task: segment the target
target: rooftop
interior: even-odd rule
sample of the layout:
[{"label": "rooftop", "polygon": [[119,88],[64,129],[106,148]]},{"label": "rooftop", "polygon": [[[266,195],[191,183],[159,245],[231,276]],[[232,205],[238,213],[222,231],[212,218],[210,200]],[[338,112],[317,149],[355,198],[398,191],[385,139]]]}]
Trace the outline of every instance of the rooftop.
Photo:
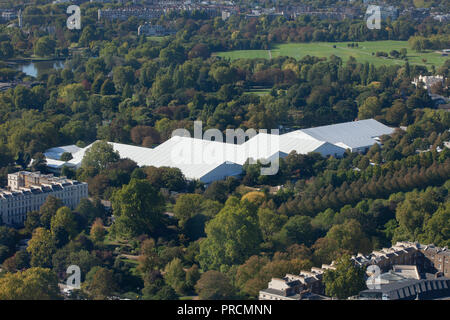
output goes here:
[{"label": "rooftop", "polygon": [[[376,138],[382,135],[392,133],[393,129],[382,124],[372,119],[364,120],[300,130],[280,135],[260,133],[240,145],[216,141],[205,140],[188,137],[175,136],[154,148],[149,148],[110,142],[115,151],[119,152],[121,158],[128,158],[134,161],[140,166],[171,167],[179,168],[188,179],[200,179],[206,183],[224,178],[224,176],[233,176],[242,172],[242,165],[250,158],[255,160],[262,159],[270,160],[284,157],[293,151],[302,154],[317,152],[325,156],[342,156],[346,148],[355,149],[369,147],[377,142]],[[93,145],[80,149],[74,145],[52,148],[45,153],[48,167],[60,170],[64,165],[71,167],[79,167],[87,150]],[[59,160],[62,153],[71,152],[74,158],[67,162]],[[219,173],[211,173],[215,170]]]}]

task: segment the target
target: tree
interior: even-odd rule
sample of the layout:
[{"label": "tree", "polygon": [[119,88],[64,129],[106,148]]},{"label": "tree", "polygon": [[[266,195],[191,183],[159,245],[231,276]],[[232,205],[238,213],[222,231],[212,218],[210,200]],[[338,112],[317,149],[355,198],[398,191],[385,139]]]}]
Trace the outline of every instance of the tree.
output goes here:
[{"label": "tree", "polygon": [[441,205],[439,208],[426,223],[423,229],[424,233],[420,235],[421,242],[426,243],[432,243],[438,246],[444,247],[445,246],[450,246],[450,202],[445,202],[447,203]]},{"label": "tree", "polygon": [[137,236],[143,234],[156,234],[162,231],[161,229],[164,225],[164,199],[157,189],[149,182],[143,179],[131,179],[130,183],[115,191],[112,197],[112,205],[116,219],[115,224],[119,232],[124,235],[133,236]]},{"label": "tree", "polygon": [[99,300],[103,300],[107,298],[113,294],[117,289],[113,271],[106,268],[96,268],[91,280],[88,285],[88,289],[90,294],[92,295],[94,299]]},{"label": "tree", "polygon": [[66,152],[62,153],[62,154],[60,158],[61,161],[70,161],[73,157],[71,153],[69,152]]},{"label": "tree", "polygon": [[110,79],[106,79],[101,86],[100,91],[101,95],[111,95],[115,94],[115,88],[114,84]]},{"label": "tree", "polygon": [[32,91],[28,88],[21,85],[18,85],[14,90],[14,104],[16,108],[23,109],[30,109],[34,104],[34,99]]},{"label": "tree", "polygon": [[0,244],[0,263],[2,263],[8,258],[10,254],[10,250],[7,246],[3,245]]},{"label": "tree", "polygon": [[359,120],[365,119],[372,118],[379,114],[381,111],[381,104],[377,97],[368,97],[360,107],[359,109],[358,116]]},{"label": "tree", "polygon": [[228,189],[224,182],[222,181],[215,181],[210,184],[206,190],[205,189],[204,196],[205,198],[223,203],[227,200]]},{"label": "tree", "polygon": [[177,294],[181,295],[186,292],[186,273],[183,268],[182,262],[179,258],[175,258],[170,262],[166,265],[165,270],[164,278],[166,283],[174,289]]},{"label": "tree", "polygon": [[281,229],[288,219],[286,215],[280,214],[273,211],[267,208],[258,208],[258,219],[263,238],[265,241],[269,241],[274,235],[276,233]]},{"label": "tree", "polygon": [[200,276],[199,268],[195,263],[194,265],[186,271],[186,290],[190,292],[192,292],[194,289],[195,285],[200,278],[201,274]]},{"label": "tree", "polygon": [[327,232],[326,238],[336,241],[337,247],[342,250],[345,250],[353,254],[360,253],[366,254],[373,248],[370,241],[362,230],[361,224],[355,219],[350,219],[341,224],[335,225]]},{"label": "tree", "polygon": [[202,211],[202,207],[203,197],[198,194],[183,194],[178,197],[175,204],[174,208],[174,212],[175,216],[179,221],[180,227],[184,227],[187,221],[195,215]]},{"label": "tree", "polygon": [[86,151],[82,161],[82,168],[92,167],[99,171],[106,169],[109,164],[116,162],[121,158],[118,152],[114,150],[112,146],[108,142],[104,141],[97,141]]},{"label": "tree", "polygon": [[14,256],[16,270],[20,270],[29,268],[30,266],[30,260],[31,258],[29,253],[25,250],[18,250]]},{"label": "tree", "polygon": [[63,206],[63,201],[53,196],[48,196],[45,201],[43,205],[41,206],[39,211],[40,217],[40,222],[42,226],[48,229],[50,228],[51,222],[52,217],[54,216],[59,208]]},{"label": "tree", "polygon": [[33,237],[29,240],[27,250],[31,255],[31,266],[36,267],[51,267],[52,263],[51,258],[53,254],[56,250],[56,246],[53,238],[51,232],[43,228],[37,228],[33,233]]},{"label": "tree", "polygon": [[7,273],[2,277],[0,279],[0,300],[52,300],[61,298],[59,293],[58,280],[56,274],[49,269],[43,268],[31,268],[24,271],[20,271],[16,273]]},{"label": "tree", "polygon": [[195,286],[195,288],[201,300],[218,300],[231,299],[235,297],[235,289],[231,284],[228,278],[222,273],[214,270],[210,270],[202,274],[199,280]]},{"label": "tree", "polygon": [[277,235],[276,237],[278,241],[281,241],[284,245],[299,244],[303,243],[307,245],[310,245],[314,239],[314,232],[313,228],[311,224],[311,218],[307,216],[301,216],[297,215],[290,218]]},{"label": "tree", "polygon": [[33,160],[31,167],[32,171],[39,171],[45,173],[47,170],[47,163],[45,155],[40,152],[39,152],[34,155]]},{"label": "tree", "polygon": [[260,206],[266,199],[266,197],[264,193],[259,191],[252,191],[247,193],[242,197],[241,201],[248,201],[251,203],[255,204],[256,206]]},{"label": "tree", "polygon": [[135,79],[134,72],[133,68],[129,66],[118,66],[113,69],[113,80],[116,88],[120,90],[124,88],[126,84],[133,84]]},{"label": "tree", "polygon": [[141,247],[141,251],[138,259],[139,263],[138,269],[143,273],[146,274],[150,273],[156,269],[160,267],[161,263],[160,264],[160,259],[158,255],[156,245],[154,239],[147,239],[142,242]]},{"label": "tree", "polygon": [[146,175],[146,179],[155,187],[159,189],[160,188],[166,188],[172,191],[179,191],[183,190],[186,186],[186,180],[183,174],[179,168],[160,167],[158,168],[152,166],[146,167],[144,169]]},{"label": "tree", "polygon": [[0,226],[0,246],[2,246],[2,254],[0,254],[1,258],[0,259],[2,261],[13,253],[15,250],[16,245],[18,240],[18,235],[16,230],[12,228],[9,228],[5,226]]},{"label": "tree", "polygon": [[[413,241],[418,239],[423,232],[424,223],[431,217],[431,213],[435,212],[439,205],[439,196],[431,190],[430,191],[420,192],[415,190],[407,193],[404,201],[398,204],[396,210],[396,218],[399,223],[399,228],[396,230],[394,238],[398,239],[398,234],[403,232],[403,240],[409,240]],[[445,225],[443,225],[444,229],[445,231]]]},{"label": "tree", "polygon": [[98,243],[103,241],[105,237],[106,231],[103,225],[103,223],[101,219],[99,218],[97,218],[91,226],[90,235],[93,241]]},{"label": "tree", "polygon": [[8,59],[14,56],[14,49],[10,41],[4,41],[0,43],[0,58],[3,59]]},{"label": "tree", "polygon": [[205,59],[209,58],[210,52],[208,48],[205,44],[200,43],[195,45],[194,46],[189,52],[188,55],[189,59],[197,58],[199,57]]},{"label": "tree", "polygon": [[57,234],[58,230],[64,230],[67,235],[69,239],[74,237],[77,233],[77,223],[72,212],[69,208],[64,206],[58,209],[56,213],[51,219],[51,230],[54,237]]},{"label": "tree", "polygon": [[135,143],[139,145],[143,145],[146,147],[151,147],[152,145],[160,142],[160,136],[158,131],[154,128],[149,126],[145,126],[139,125],[140,126],[133,127],[130,132],[131,140]]},{"label": "tree", "polygon": [[80,200],[80,202],[76,208],[75,211],[85,219],[86,219],[88,225],[92,224],[97,218],[103,219],[107,216],[106,215],[105,209],[101,202],[98,198],[92,201],[89,199],[85,198]]},{"label": "tree", "polygon": [[349,255],[344,255],[335,263],[336,270],[329,269],[324,272],[323,281],[325,285],[325,291],[326,295],[338,298],[339,299],[345,299],[351,296],[356,295],[361,291],[366,289],[365,278],[365,273],[364,269],[355,266],[351,260]]},{"label": "tree", "polygon": [[94,252],[90,252],[84,249],[76,249],[71,247],[71,244],[60,249],[53,255],[52,259],[53,271],[57,272],[57,275],[64,280],[67,276],[66,271],[68,266],[72,265],[76,265],[80,267],[81,275],[81,281],[83,281],[85,277],[92,268],[101,264],[102,263],[101,259],[96,256]]},{"label": "tree", "polygon": [[52,39],[48,36],[44,36],[44,37],[39,38],[35,44],[34,51],[37,56],[42,56],[40,57],[53,55],[55,52],[56,45],[56,41]]},{"label": "tree", "polygon": [[207,238],[203,240],[200,245],[200,254],[199,258],[202,268],[207,269],[214,269],[219,268],[222,264],[226,265],[239,264],[243,262],[250,256],[258,252],[259,246],[261,242],[261,233],[258,226],[257,214],[255,207],[247,203],[241,203],[236,197],[230,197],[227,201],[225,207],[218,213],[216,217],[209,221],[206,226],[206,230]]}]

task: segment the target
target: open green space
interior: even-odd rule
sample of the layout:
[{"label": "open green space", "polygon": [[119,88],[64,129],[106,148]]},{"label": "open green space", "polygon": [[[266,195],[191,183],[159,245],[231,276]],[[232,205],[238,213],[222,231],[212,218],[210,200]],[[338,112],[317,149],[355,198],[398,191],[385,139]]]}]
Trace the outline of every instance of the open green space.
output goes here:
[{"label": "open green space", "polygon": [[441,66],[449,57],[433,51],[421,52],[417,52],[411,49],[407,41],[392,41],[374,41],[358,42],[358,47],[348,47],[349,42],[343,42],[337,43],[329,42],[295,43],[280,44],[274,45],[270,50],[240,50],[224,52],[217,52],[216,55],[233,59],[264,58],[269,59],[271,54],[272,58],[280,56],[290,56],[299,59],[307,55],[321,57],[328,57],[333,54],[341,58],[346,62],[350,56],[356,57],[357,61],[364,63],[368,62],[376,66],[385,65],[394,65],[396,64],[403,65],[406,60],[380,57],[375,56],[376,52],[381,51],[388,53],[394,50],[400,51],[403,47],[407,49],[407,58],[410,64],[423,65],[429,66],[434,65],[437,67]]}]

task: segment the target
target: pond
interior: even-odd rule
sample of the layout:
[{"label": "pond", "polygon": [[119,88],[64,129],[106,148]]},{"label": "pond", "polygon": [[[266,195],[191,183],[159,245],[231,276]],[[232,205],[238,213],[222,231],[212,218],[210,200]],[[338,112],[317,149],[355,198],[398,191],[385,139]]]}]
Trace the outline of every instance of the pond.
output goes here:
[{"label": "pond", "polygon": [[43,73],[51,69],[63,69],[65,64],[65,60],[53,60],[51,61],[45,61],[25,62],[16,64],[16,69],[17,69],[23,72],[27,75],[30,76],[37,77]]}]

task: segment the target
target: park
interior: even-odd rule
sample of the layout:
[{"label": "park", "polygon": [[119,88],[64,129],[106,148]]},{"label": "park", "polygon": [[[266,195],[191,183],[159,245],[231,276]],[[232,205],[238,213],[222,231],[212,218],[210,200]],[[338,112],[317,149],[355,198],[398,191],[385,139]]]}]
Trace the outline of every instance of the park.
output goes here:
[{"label": "park", "polygon": [[[214,53],[215,55],[232,59],[246,59],[263,58],[267,59],[274,58],[281,56],[287,56],[299,59],[307,55],[327,58],[332,55],[336,55],[346,61],[351,55],[359,62],[363,63],[367,62],[376,66],[387,65],[403,65],[407,60],[410,64],[440,67],[448,57],[442,55],[441,53],[430,50],[423,52],[417,52],[411,49],[407,41],[397,41],[387,40],[385,41],[376,41],[354,42],[355,46],[351,47],[352,42],[325,42],[295,43],[275,44],[268,50],[239,50]],[[393,50],[400,51],[403,47],[407,50],[406,59],[395,58],[391,56],[385,57],[376,55],[377,52],[384,52],[388,54]]]}]

